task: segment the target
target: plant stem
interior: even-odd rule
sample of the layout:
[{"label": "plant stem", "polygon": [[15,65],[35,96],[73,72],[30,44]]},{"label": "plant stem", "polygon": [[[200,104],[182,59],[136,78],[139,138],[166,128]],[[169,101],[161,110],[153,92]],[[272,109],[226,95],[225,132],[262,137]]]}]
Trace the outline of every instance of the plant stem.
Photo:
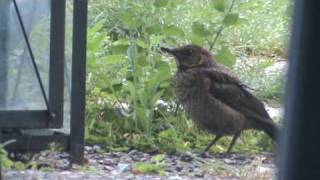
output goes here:
[{"label": "plant stem", "polygon": [[[220,36],[225,27],[222,21],[220,28],[218,30],[214,39],[209,45],[209,49],[210,51],[214,49],[213,48],[215,44]],[[235,0],[232,0],[231,4],[228,10],[223,19],[225,19],[225,18],[232,10],[234,6],[235,2]]]}]

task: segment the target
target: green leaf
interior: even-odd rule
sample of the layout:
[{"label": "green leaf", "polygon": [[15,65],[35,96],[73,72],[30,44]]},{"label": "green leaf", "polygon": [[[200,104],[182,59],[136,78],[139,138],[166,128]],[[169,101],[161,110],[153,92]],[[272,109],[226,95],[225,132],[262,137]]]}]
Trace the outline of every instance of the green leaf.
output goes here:
[{"label": "green leaf", "polygon": [[154,164],[143,162],[138,162],[140,163],[136,163],[133,168],[133,171],[137,173],[151,173],[156,174],[163,175],[165,174],[164,170],[164,166],[160,164]]},{"label": "green leaf", "polygon": [[119,55],[109,55],[105,57],[106,63],[107,64],[116,64],[122,60],[123,56]]},{"label": "green leaf", "polygon": [[159,8],[167,6],[168,2],[168,0],[155,0],[154,5],[154,6]]},{"label": "green leaf", "polygon": [[160,154],[153,156],[151,159],[151,161],[158,162],[163,161],[165,159],[166,155],[164,154]]},{"label": "green leaf", "polygon": [[112,43],[112,45],[110,47],[112,54],[124,54],[126,53],[130,43],[127,39],[120,39]]},{"label": "green leaf", "polygon": [[148,48],[148,46],[143,40],[139,39],[138,39],[136,40],[135,41],[135,42],[139,47],[144,48]]},{"label": "green leaf", "polygon": [[184,31],[180,28],[174,25],[172,25],[164,27],[163,31],[164,33],[165,34],[169,36],[182,36],[184,35]]},{"label": "green leaf", "polygon": [[113,54],[126,54],[127,50],[129,46],[127,45],[112,45],[111,47],[110,45],[110,49],[112,53]]},{"label": "green leaf", "polygon": [[101,20],[97,22],[94,24],[94,26],[89,27],[88,32],[88,36],[93,35],[94,35],[100,31],[103,27],[105,22],[105,20]]},{"label": "green leaf", "polygon": [[180,5],[185,3],[185,0],[173,0],[175,1],[172,0],[170,1],[168,1],[167,9],[168,7],[168,9],[172,9]]},{"label": "green leaf", "polygon": [[149,26],[146,26],[145,28],[145,32],[149,34],[153,34],[158,33],[161,31],[161,26],[159,25],[153,25]]},{"label": "green leaf", "polygon": [[234,56],[228,48],[224,46],[225,47],[223,47],[218,51],[217,56],[216,55],[218,61],[223,64],[229,67],[231,67],[235,64],[236,60],[235,56]]},{"label": "green leaf", "polygon": [[226,7],[225,0],[213,0],[213,5],[214,9],[215,9],[220,12],[224,12]]},{"label": "green leaf", "polygon": [[103,44],[103,43],[107,38],[108,40],[108,36],[104,33],[102,31],[103,25],[104,27],[105,20],[99,20],[95,25],[88,28],[88,39],[90,39],[88,42],[88,47],[89,57],[91,53],[92,54],[93,54],[98,51],[100,51],[99,50]]},{"label": "green leaf", "polygon": [[229,13],[231,14],[227,14],[224,19],[223,22],[224,25],[229,26],[236,24],[239,18],[239,14],[235,13]]},{"label": "green leaf", "polygon": [[127,86],[129,91],[131,95],[131,97],[134,97],[136,94],[136,90],[133,83],[130,81],[129,80]]},{"label": "green leaf", "polygon": [[165,75],[169,75],[170,77],[170,65],[166,62],[160,60],[156,62],[155,67],[159,71],[163,74]]},{"label": "green leaf", "polygon": [[131,10],[129,10],[125,11],[120,17],[120,20],[123,25],[127,28],[130,29],[134,29],[140,26],[142,22],[139,16],[136,16],[136,14],[131,12],[129,11]]},{"label": "green leaf", "polygon": [[203,44],[204,42],[204,38],[192,33],[193,34],[189,35],[189,37],[192,43],[195,44]]},{"label": "green leaf", "polygon": [[165,92],[162,90],[158,92],[154,94],[155,95],[151,98],[150,102],[150,105],[153,107],[163,94]]},{"label": "green leaf", "polygon": [[146,56],[142,55],[140,55],[139,57],[138,55],[137,62],[138,65],[143,67],[148,66],[148,63],[146,59]]},{"label": "green leaf", "polygon": [[112,45],[129,45],[130,43],[128,39],[120,39],[118,40],[113,42]]},{"label": "green leaf", "polygon": [[133,18],[131,14],[128,12],[126,12],[120,16],[120,20],[122,23],[123,24],[128,27],[131,27],[132,25],[132,18]]},{"label": "green leaf", "polygon": [[196,35],[204,37],[210,35],[210,31],[204,26],[204,24],[198,22],[194,22],[192,25],[192,29],[193,33],[197,34]]}]

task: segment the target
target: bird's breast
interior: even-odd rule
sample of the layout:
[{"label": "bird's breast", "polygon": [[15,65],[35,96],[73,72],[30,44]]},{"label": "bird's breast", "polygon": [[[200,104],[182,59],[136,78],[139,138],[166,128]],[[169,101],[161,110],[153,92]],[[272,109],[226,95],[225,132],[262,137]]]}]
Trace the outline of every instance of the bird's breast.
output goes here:
[{"label": "bird's breast", "polygon": [[190,104],[190,102],[197,103],[201,103],[202,99],[205,98],[205,86],[202,79],[199,77],[193,74],[183,73],[178,73],[175,77],[175,87],[176,95],[178,99],[179,102],[184,105]]},{"label": "bird's breast", "polygon": [[195,123],[202,128],[210,132],[217,134],[232,134],[239,131],[240,128],[242,128],[242,118],[243,118],[240,114],[213,97],[207,92],[206,83],[205,79],[200,78],[202,77],[194,74],[182,73],[177,73],[175,77],[175,85],[176,95],[178,100],[184,107],[189,116],[193,119]]}]

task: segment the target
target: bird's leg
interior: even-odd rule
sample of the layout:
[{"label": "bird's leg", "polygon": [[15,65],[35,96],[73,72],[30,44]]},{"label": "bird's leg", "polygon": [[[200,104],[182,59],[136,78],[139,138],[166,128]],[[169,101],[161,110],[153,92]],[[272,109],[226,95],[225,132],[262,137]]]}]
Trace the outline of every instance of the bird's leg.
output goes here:
[{"label": "bird's leg", "polygon": [[220,135],[216,135],[216,136],[213,140],[205,149],[200,155],[202,156],[206,156],[206,152],[219,140],[222,136]]},{"label": "bird's leg", "polygon": [[233,146],[235,143],[240,134],[241,133],[238,133],[234,134],[234,135],[230,144],[228,148],[227,153],[230,153],[233,147]]}]

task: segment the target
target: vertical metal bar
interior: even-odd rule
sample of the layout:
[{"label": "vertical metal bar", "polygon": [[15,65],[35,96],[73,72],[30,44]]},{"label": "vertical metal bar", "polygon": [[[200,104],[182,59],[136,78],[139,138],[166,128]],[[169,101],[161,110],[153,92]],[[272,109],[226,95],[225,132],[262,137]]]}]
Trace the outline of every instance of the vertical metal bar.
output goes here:
[{"label": "vertical metal bar", "polygon": [[280,160],[279,165],[279,179],[283,180],[306,179],[320,179],[320,135],[319,131],[320,125],[320,115],[319,111],[320,95],[320,85],[319,81],[320,73],[320,56],[319,52],[320,48],[320,25],[319,21],[320,17],[320,1],[316,0],[295,0],[295,9],[294,22],[292,30],[290,54],[289,61],[290,59],[288,81],[286,89],[285,115],[284,126],[279,155]]},{"label": "vertical metal bar", "polygon": [[0,109],[6,107],[6,97],[8,81],[8,75],[7,77],[8,71],[7,67],[8,68],[7,64],[8,60],[8,42],[9,22],[8,20],[9,16],[9,10],[10,5],[8,0],[5,0],[0,2]]},{"label": "vertical metal bar", "polygon": [[[1,158],[3,157],[0,156],[0,180],[2,180],[2,159]],[[0,142],[3,142],[2,137],[2,130],[0,127]]]},{"label": "vertical metal bar", "polygon": [[50,40],[50,59],[49,82],[49,103],[50,109],[54,115],[48,123],[48,127],[61,127],[63,122],[63,114],[64,92],[64,64],[65,56],[64,52],[65,48],[64,46],[65,42],[65,12],[66,0],[51,0],[51,17]]},{"label": "vertical metal bar", "polygon": [[85,99],[86,67],[86,46],[87,14],[87,0],[74,0],[73,25],[73,36],[72,59],[72,75],[71,98],[71,126],[70,143],[70,147],[72,162],[81,164],[83,161],[84,139],[85,111]]}]

